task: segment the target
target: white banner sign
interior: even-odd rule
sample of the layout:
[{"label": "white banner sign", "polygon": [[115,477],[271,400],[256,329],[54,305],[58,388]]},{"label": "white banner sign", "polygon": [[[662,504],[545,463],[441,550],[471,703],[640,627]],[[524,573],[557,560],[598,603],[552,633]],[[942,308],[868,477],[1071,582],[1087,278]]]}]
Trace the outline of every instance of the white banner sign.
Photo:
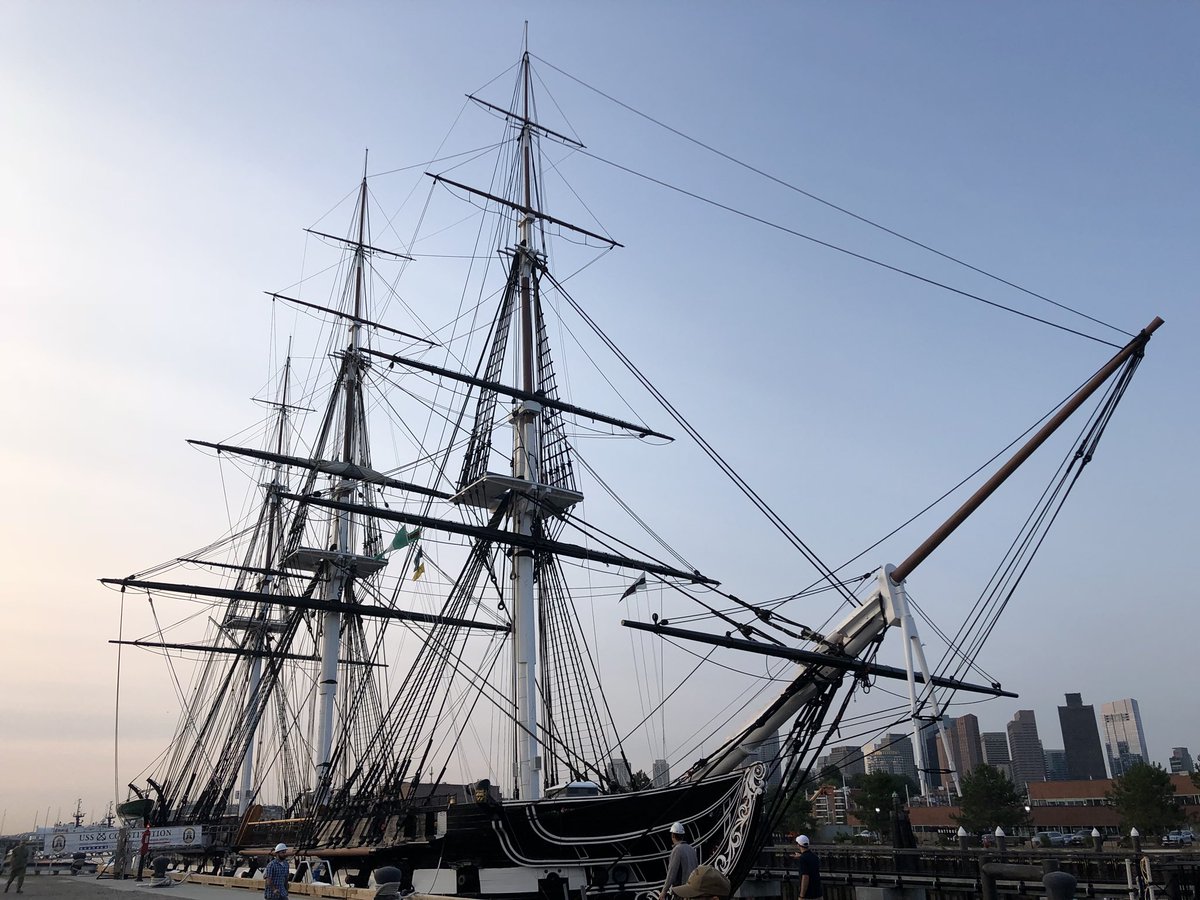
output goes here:
[{"label": "white banner sign", "polygon": [[[43,852],[51,856],[70,855],[75,853],[100,854],[115,852],[120,830],[115,828],[59,829],[45,834]],[[160,828],[151,828],[149,844],[152,850],[200,848],[204,843],[203,826],[175,826]],[[143,831],[131,827],[128,831],[128,845],[133,852],[139,850]]]}]

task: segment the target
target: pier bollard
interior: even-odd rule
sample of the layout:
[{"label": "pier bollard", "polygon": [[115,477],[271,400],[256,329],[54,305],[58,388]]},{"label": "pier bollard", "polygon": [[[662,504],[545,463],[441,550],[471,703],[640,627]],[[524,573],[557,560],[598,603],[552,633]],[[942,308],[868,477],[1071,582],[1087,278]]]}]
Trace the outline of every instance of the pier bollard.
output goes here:
[{"label": "pier bollard", "polygon": [[1134,854],[1140,856],[1142,849],[1140,837],[1140,833],[1136,827],[1130,829],[1130,837]]},{"label": "pier bollard", "polygon": [[968,850],[969,844],[969,838],[968,833],[964,827],[960,825],[957,831],[958,842],[960,850],[964,851]]},{"label": "pier bollard", "polygon": [[1093,828],[1091,834],[1093,842],[1093,847],[1096,852],[1101,852],[1103,849],[1103,837],[1097,828]]},{"label": "pier bollard", "polygon": [[388,900],[399,897],[403,878],[403,871],[397,867],[387,866],[375,870],[373,874],[377,885],[375,897],[379,900]]},{"label": "pier bollard", "polygon": [[995,834],[998,852],[1002,855],[1006,853],[1006,845],[1007,841],[1005,832],[1001,827],[997,826]]},{"label": "pier bollard", "polygon": [[1047,900],[1073,900],[1077,885],[1076,877],[1068,873],[1060,871],[1053,871],[1043,875],[1043,884],[1046,894]]}]

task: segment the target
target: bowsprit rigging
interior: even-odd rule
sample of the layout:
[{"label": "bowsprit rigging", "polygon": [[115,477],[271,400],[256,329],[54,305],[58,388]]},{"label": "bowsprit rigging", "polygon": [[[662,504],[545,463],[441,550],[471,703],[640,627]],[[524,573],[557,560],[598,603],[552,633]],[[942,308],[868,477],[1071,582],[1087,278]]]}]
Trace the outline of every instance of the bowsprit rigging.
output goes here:
[{"label": "bowsprit rigging", "polygon": [[[472,97],[487,114],[500,113],[508,133],[490,185],[480,187],[432,174],[440,198],[480,206],[497,229],[463,256],[496,312],[478,321],[460,311],[434,340],[408,321],[383,323],[377,291],[400,296],[375,267],[416,257],[379,249],[371,233],[371,194],[364,169],[346,236],[308,230],[343,257],[325,302],[267,292],[326,328],[299,392],[289,353],[260,445],[241,439],[192,441],[254,475],[253,504],[222,540],[164,565],[103,583],[147,596],[154,629],[118,643],[196,662],[170,750],[132,789],[152,824],[204,827],[203,853],[262,852],[282,840],[333,864],[341,880],[362,887],[379,865],[398,866],[407,885],[426,892],[505,898],[545,896],[547,881],[597,900],[631,892],[650,900],[665,878],[670,822],[681,821],[706,858],[736,883],[863,685],[880,680],[906,680],[910,717],[939,720],[945,691],[1012,697],[998,685],[966,681],[970,663],[1078,474],[1065,475],[989,592],[956,638],[957,656],[933,671],[924,655],[905,580],[1056,428],[1115,376],[1115,386],[1080,440],[1073,471],[1087,462],[1158,320],[1116,355],[1027,445],[906,560],[851,583],[840,579],[614,343],[551,271],[551,232],[619,248],[600,226],[574,225],[549,208],[543,138],[575,152],[583,145],[538,122],[530,54],[523,54],[510,108]],[[552,315],[577,314],[628,373],[850,607],[840,620],[816,630],[764,603],[746,602],[720,588],[718,572],[694,568],[619,497],[616,503],[676,562],[664,561],[585,515],[585,494],[595,483],[612,492],[575,445],[583,431],[670,442],[636,412],[619,417],[569,400]],[[606,692],[615,656],[581,608],[588,600],[634,596],[649,583],[730,628],[723,636],[675,626],[664,616],[624,624],[655,639],[704,643],[713,648],[696,669],[724,653],[794,663],[787,677],[745,678],[763,705],[729,735],[700,734],[685,771],[652,784],[635,783],[620,697]],[[904,667],[888,666],[876,657],[892,627],[903,634]],[[192,614],[162,626],[158,607],[186,601]],[[495,261],[476,271],[485,239]]]}]

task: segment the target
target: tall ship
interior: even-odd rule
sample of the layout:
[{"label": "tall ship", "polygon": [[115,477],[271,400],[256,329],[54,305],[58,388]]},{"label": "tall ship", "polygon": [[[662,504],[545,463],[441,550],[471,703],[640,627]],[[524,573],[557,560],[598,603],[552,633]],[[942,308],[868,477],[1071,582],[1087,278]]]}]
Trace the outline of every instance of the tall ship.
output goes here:
[{"label": "tall ship", "polygon": [[[416,891],[465,897],[658,896],[666,874],[671,824],[680,821],[705,860],[739,884],[863,686],[885,678],[905,686],[911,722],[939,722],[945,698],[956,691],[1005,696],[1000,684],[972,682],[966,668],[928,664],[904,586],[911,574],[1073,411],[1088,406],[1080,468],[1139,362],[1158,319],[1128,342],[939,528],[905,560],[852,579],[826,565],[609,336],[551,257],[559,245],[602,254],[621,245],[595,223],[570,221],[551,205],[544,176],[581,142],[539,122],[537,83],[527,51],[519,61],[509,103],[471,96],[471,110],[497,118],[502,136],[489,149],[490,183],[468,182],[456,169],[485,151],[431,163],[426,205],[410,238],[379,212],[366,166],[343,228],[311,228],[310,240],[336,257],[329,267],[269,296],[295,331],[281,347],[261,424],[228,438],[191,441],[251,485],[245,506],[213,543],[105,584],[153,611],[153,627],[141,635],[124,625],[117,644],[162,655],[185,703],[172,741],[152,767],[131,782],[122,811],[157,829],[200,829],[203,855],[264,853],[281,840],[360,887],[385,865]],[[801,622],[779,603],[739,597],[717,558],[694,565],[606,475],[601,462],[612,446],[621,472],[652,478],[653,448],[679,437],[691,440],[790,544],[820,587],[847,608],[820,625]],[[596,622],[621,620],[632,647],[671,641],[705,662],[719,651],[746,688],[715,714],[688,693],[691,672],[664,688],[629,723],[629,685],[648,676]],[[614,372],[645,391],[614,412],[564,391],[564,357],[586,338],[608,356],[583,356],[600,385]],[[631,762],[631,742],[661,727],[676,700],[695,708],[697,725],[649,777]],[[463,265],[466,278],[422,281],[416,294],[400,285],[426,262]],[[1026,561],[1066,493],[1054,493],[1019,549]],[[890,632],[898,632],[904,666],[888,666],[875,657]],[[464,250],[443,253],[444,238],[465,235]],[[652,593],[663,602],[661,615],[636,602]],[[648,451],[648,462],[631,462],[631,448]]]}]

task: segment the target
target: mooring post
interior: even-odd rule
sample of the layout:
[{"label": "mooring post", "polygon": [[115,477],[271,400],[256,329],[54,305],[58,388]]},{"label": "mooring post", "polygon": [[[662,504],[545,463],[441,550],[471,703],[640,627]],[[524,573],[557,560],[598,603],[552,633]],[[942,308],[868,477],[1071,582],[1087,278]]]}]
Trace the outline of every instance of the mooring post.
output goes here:
[{"label": "mooring post", "polygon": [[1043,883],[1047,900],[1073,900],[1077,885],[1077,880],[1075,876],[1061,871],[1050,871],[1043,876]]},{"label": "mooring post", "polygon": [[1093,847],[1096,852],[1101,852],[1103,849],[1103,838],[1098,828],[1093,827],[1091,834],[1093,842]]},{"label": "mooring post", "polygon": [[960,825],[957,831],[958,842],[960,850],[964,851],[968,850],[968,833],[964,827]]},{"label": "mooring post", "polygon": [[1006,852],[1006,836],[1004,830],[998,825],[995,831],[995,836],[999,853],[1003,856]]}]

